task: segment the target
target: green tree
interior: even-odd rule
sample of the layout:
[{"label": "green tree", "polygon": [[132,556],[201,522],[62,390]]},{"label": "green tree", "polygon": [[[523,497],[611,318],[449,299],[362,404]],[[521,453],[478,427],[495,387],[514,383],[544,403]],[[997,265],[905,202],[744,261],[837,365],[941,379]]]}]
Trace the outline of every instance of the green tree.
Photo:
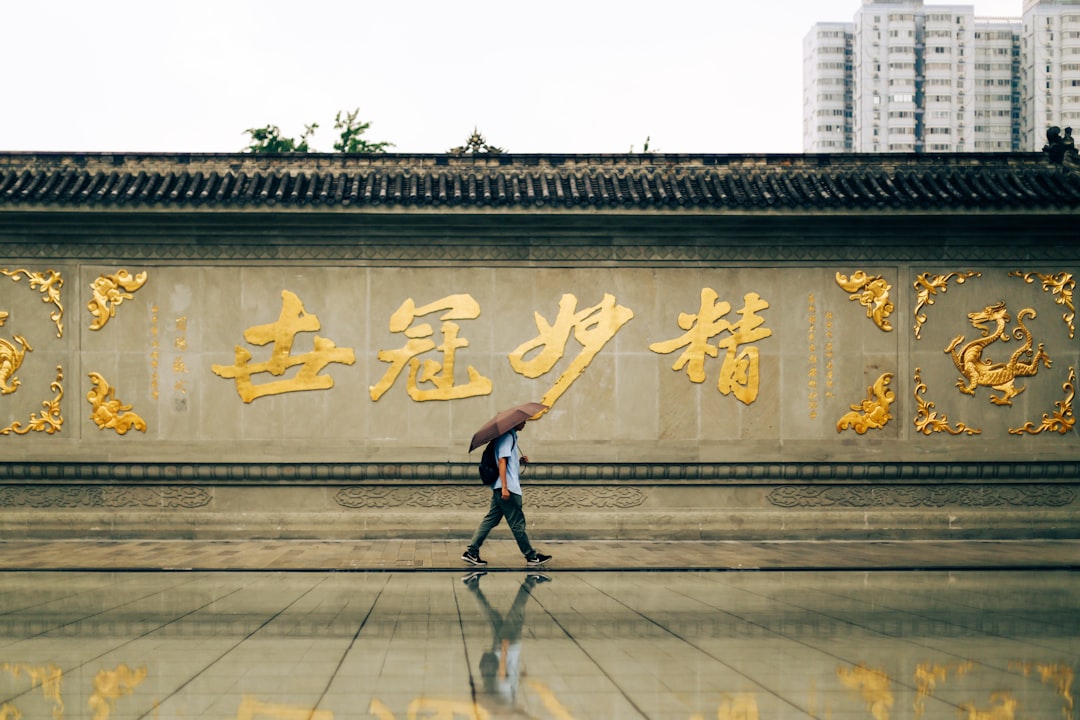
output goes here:
[{"label": "green tree", "polygon": [[311,152],[308,141],[319,125],[313,123],[305,127],[305,131],[298,140],[291,138],[281,137],[281,132],[279,127],[275,125],[268,125],[261,128],[250,128],[244,131],[250,138],[250,142],[245,151],[255,153],[282,153],[299,152],[304,153]]},{"label": "green tree", "polygon": [[[275,125],[269,125],[259,128],[250,128],[244,131],[251,139],[244,151],[254,153],[302,153],[315,152],[308,142],[319,125],[315,123],[306,126],[303,134],[298,139],[281,136],[280,128]],[[334,129],[340,131],[339,140],[332,145],[335,151],[348,154],[371,153],[385,153],[387,147],[394,147],[393,143],[386,141],[369,141],[361,137],[370,127],[370,122],[362,122],[358,119],[359,109],[349,112],[339,111],[335,117]]]},{"label": "green tree", "polygon": [[359,108],[349,112],[339,111],[335,117],[334,129],[340,131],[339,140],[332,145],[336,151],[347,154],[364,153],[385,153],[387,147],[394,147],[393,143],[385,141],[370,142],[361,137],[370,127],[371,122],[362,122],[358,120]]}]

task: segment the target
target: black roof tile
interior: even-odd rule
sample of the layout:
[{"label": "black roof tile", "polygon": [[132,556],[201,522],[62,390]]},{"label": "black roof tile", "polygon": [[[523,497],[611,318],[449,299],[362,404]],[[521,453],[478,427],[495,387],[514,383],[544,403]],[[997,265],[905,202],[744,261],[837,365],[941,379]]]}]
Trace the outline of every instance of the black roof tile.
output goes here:
[{"label": "black roof tile", "polygon": [[718,212],[765,210],[879,211],[882,207],[934,210],[951,208],[1080,210],[1080,173],[1075,163],[1052,164],[1041,154],[873,155],[505,155],[496,156],[283,154],[279,155],[224,154],[192,155],[144,154],[0,153],[0,210],[31,207],[218,208],[302,207],[397,208],[420,207],[534,209],[667,210],[693,209]]}]

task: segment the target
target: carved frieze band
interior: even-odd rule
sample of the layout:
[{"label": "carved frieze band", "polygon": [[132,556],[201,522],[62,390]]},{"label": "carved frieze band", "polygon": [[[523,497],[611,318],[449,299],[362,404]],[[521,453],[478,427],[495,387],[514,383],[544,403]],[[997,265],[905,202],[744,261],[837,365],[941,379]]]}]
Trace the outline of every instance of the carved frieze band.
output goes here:
[{"label": "carved frieze band", "polygon": [[[861,262],[878,263],[924,256],[929,252],[925,245],[838,245],[833,242],[807,246],[734,244],[726,247],[691,244],[664,246],[650,245],[574,245],[501,243],[433,246],[429,240],[381,245],[356,243],[346,244],[294,244],[238,243],[231,245],[208,245],[143,242],[123,244],[85,242],[77,244],[43,242],[37,237],[31,237],[32,249],[23,254],[34,257],[60,258],[112,257],[118,254],[135,261],[188,259],[217,261],[254,260],[288,260],[381,262],[406,262],[429,261],[433,256],[452,262],[515,260],[535,262],[624,262],[628,264],[678,262],[763,261],[774,262],[778,258],[794,261]],[[1074,259],[1076,249],[1070,244],[1030,243],[1020,250],[1014,245],[945,245],[932,248],[934,259],[940,262],[1050,262]],[[16,245],[11,251],[18,254]]]},{"label": "carved frieze band", "polygon": [[938,507],[955,506],[978,507],[1060,507],[1072,504],[1076,499],[1076,489],[1062,485],[971,485],[967,486],[900,486],[878,487],[854,486],[788,486],[775,488],[768,493],[768,501],[775,506],[790,508],[825,507],[852,508],[879,507]]},{"label": "carved frieze band", "polygon": [[[361,509],[410,508],[485,508],[491,501],[490,491],[479,488],[448,487],[440,488],[396,488],[359,486],[344,488],[335,494],[334,499],[337,504],[348,508]],[[537,487],[528,489],[528,502],[531,507],[546,508],[564,508],[569,507],[611,509],[633,508],[643,504],[647,496],[643,490],[631,487],[601,488],[577,488]]]},{"label": "carved frieze band", "polygon": [[[799,463],[530,463],[525,481],[530,485],[547,484],[592,486],[609,483],[681,484],[688,483],[763,484],[817,483],[939,483],[1080,482],[1080,461],[1072,462],[1031,462]],[[387,482],[474,485],[481,490],[474,463],[306,463],[282,464],[236,463],[113,463],[10,462],[0,464],[0,483],[68,484],[77,483],[144,483],[169,485],[179,483],[267,483],[285,485],[329,483],[346,485]]]},{"label": "carved frieze band", "polygon": [[95,486],[25,487],[9,486],[0,488],[0,507],[9,508],[23,507],[38,508],[85,508],[90,507],[113,508],[135,507],[139,508],[188,509],[203,507],[209,504],[212,494],[204,488],[187,486],[138,487]]}]

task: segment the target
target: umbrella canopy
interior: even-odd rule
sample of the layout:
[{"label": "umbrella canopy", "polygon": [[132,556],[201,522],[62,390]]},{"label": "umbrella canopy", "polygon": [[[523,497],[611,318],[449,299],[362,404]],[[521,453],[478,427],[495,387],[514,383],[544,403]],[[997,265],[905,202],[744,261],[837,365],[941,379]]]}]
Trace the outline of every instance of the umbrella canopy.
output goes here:
[{"label": "umbrella canopy", "polygon": [[469,452],[497,438],[516,427],[520,424],[549,409],[547,405],[534,402],[528,402],[502,411],[482,426],[473,436],[469,448]]}]

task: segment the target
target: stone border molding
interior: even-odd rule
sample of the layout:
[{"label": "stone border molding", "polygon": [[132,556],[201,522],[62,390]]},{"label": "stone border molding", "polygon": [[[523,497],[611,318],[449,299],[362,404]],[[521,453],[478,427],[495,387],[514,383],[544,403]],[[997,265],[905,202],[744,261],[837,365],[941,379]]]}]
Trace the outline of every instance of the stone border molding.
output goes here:
[{"label": "stone border molding", "polygon": [[96,507],[111,508],[133,508],[190,509],[208,506],[212,498],[211,492],[204,488],[188,486],[134,487],[100,486],[81,486],[27,487],[7,486],[0,488],[0,508],[28,507],[33,508],[51,508],[55,509]]},{"label": "stone border molding", "polygon": [[[489,504],[491,491],[479,486],[475,489],[456,487],[414,489],[410,488],[352,486],[342,489],[335,494],[334,501],[340,506],[353,509],[372,509],[417,507],[430,508],[456,507],[482,508]],[[646,492],[638,488],[629,487],[603,488],[564,488],[543,486],[528,489],[528,502],[530,507],[547,508],[565,508],[622,509],[643,505],[647,498]]]},{"label": "stone border molding", "polygon": [[943,507],[950,506],[973,507],[1063,507],[1074,503],[1077,493],[1072,487],[1059,485],[970,485],[966,486],[931,486],[843,487],[829,486],[823,487],[789,486],[776,488],[769,492],[768,499],[773,506],[789,508],[830,507],[847,508],[890,507]]},{"label": "stone border molding", "polygon": [[[973,462],[785,463],[529,463],[527,484],[656,484],[671,485],[711,483],[746,485],[830,484],[1001,483],[1030,482],[1080,484],[1080,461],[1074,462]],[[296,485],[410,484],[414,483],[481,486],[474,463],[114,463],[42,462],[0,462],[0,485],[29,484],[88,485],[122,483],[159,484],[257,484]]]}]

